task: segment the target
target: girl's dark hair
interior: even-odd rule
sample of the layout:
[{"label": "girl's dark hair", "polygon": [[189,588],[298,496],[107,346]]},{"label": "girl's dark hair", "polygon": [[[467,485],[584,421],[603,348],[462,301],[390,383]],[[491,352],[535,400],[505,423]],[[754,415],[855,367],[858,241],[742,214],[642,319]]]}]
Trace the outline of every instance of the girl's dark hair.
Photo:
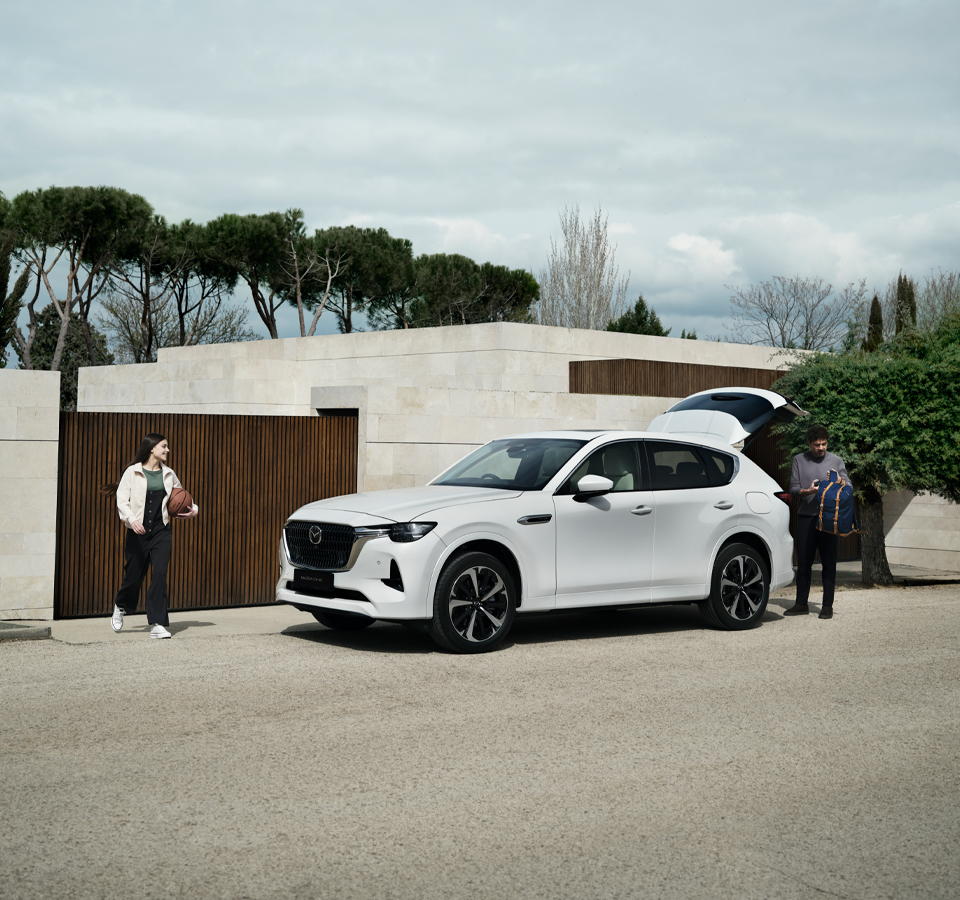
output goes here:
[{"label": "girl's dark hair", "polygon": [[[156,445],[165,440],[164,436],[158,433],[149,433],[144,437],[138,450],[135,456],[129,465],[133,465],[138,463],[143,464],[149,459],[151,452]],[[115,495],[120,481],[101,485],[99,492],[106,496]]]}]

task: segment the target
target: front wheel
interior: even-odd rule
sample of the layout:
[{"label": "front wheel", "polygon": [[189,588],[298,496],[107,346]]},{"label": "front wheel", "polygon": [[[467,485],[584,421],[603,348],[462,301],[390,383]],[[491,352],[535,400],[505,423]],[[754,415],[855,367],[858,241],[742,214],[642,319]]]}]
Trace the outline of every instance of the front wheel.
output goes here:
[{"label": "front wheel", "polygon": [[361,630],[370,626],[374,623],[375,619],[363,615],[325,610],[313,610],[312,614],[319,623],[333,630],[350,631]]},{"label": "front wheel", "polygon": [[443,648],[461,653],[473,653],[491,650],[505,638],[512,625],[516,610],[516,589],[512,578],[504,565],[496,557],[480,552],[469,552],[456,557],[449,563],[439,579],[434,600],[434,614],[429,627],[430,636]]},{"label": "front wheel", "polygon": [[769,597],[770,576],[765,562],[757,550],[745,544],[733,544],[723,549],[717,557],[711,580],[711,591],[708,598],[698,603],[699,610],[707,622],[716,627],[728,630],[740,630],[757,626],[766,609]]}]

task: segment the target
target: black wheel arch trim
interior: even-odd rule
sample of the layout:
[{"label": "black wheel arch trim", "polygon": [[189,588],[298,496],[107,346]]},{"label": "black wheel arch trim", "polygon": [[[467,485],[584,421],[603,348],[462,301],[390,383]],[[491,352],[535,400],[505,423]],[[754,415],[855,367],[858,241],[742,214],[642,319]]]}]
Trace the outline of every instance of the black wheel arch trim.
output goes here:
[{"label": "black wheel arch trim", "polygon": [[731,535],[722,541],[715,554],[713,564],[725,548],[733,544],[746,544],[760,553],[767,568],[768,577],[773,578],[773,555],[770,548],[761,536],[755,532],[741,531]]},{"label": "black wheel arch trim", "polygon": [[484,538],[473,540],[467,540],[462,544],[458,544],[440,569],[438,576],[457,558],[465,553],[474,552],[481,552],[489,554],[499,560],[507,569],[513,580],[516,593],[516,607],[518,611],[522,607],[523,589],[522,577],[519,564],[513,552],[505,545],[495,540]]}]

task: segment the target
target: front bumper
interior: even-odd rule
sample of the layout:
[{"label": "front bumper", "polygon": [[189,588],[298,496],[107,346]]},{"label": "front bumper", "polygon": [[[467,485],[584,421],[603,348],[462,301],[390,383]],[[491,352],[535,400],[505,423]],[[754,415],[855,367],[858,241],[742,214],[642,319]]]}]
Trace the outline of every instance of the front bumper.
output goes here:
[{"label": "front bumper", "polygon": [[[377,619],[400,620],[429,618],[432,614],[432,604],[428,595],[431,576],[444,550],[444,544],[432,532],[418,540],[407,543],[393,542],[386,536],[366,541],[350,570],[332,572],[333,586],[331,590],[294,588],[294,567],[287,558],[281,538],[280,545],[280,573],[276,587],[276,601],[305,609],[322,609],[355,613]],[[391,563],[397,563],[404,589],[399,590],[385,582],[391,582]]]}]

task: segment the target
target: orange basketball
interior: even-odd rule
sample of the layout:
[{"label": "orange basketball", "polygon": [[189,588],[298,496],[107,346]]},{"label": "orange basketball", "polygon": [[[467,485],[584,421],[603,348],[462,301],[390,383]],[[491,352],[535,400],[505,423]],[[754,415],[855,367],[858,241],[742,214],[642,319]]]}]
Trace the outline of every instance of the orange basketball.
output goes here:
[{"label": "orange basketball", "polygon": [[181,513],[189,511],[193,505],[193,500],[191,496],[185,489],[176,487],[172,489],[167,506],[169,516],[173,517]]}]

